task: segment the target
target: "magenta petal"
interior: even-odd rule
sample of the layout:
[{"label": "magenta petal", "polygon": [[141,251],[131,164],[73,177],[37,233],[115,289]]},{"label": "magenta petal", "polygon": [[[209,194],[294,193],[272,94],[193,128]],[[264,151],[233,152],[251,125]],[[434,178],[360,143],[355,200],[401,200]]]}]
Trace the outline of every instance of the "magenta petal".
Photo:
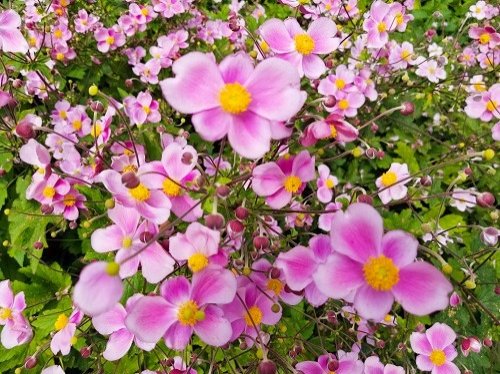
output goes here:
[{"label": "magenta petal", "polygon": [[366,319],[371,319],[377,321],[381,320],[390,312],[394,299],[393,295],[389,292],[378,291],[365,284],[357,292],[354,299],[354,306],[360,316]]},{"label": "magenta petal", "polygon": [[238,53],[240,54],[230,55],[222,60],[219,66],[223,79],[225,83],[236,83],[244,84],[249,77],[252,73],[254,69],[254,65],[252,60],[247,54],[243,53]]},{"label": "magenta petal", "polygon": [[286,282],[291,289],[299,291],[305,288],[308,284],[312,282],[312,276],[316,269],[317,265],[314,256],[314,254],[311,249],[302,246],[298,246],[286,252],[280,253],[274,265],[284,271]]},{"label": "magenta petal", "polygon": [[164,336],[167,347],[177,350],[182,350],[188,345],[193,332],[193,328],[189,326],[182,325],[180,322],[176,322],[168,329]]},{"label": "magenta petal", "polygon": [[307,182],[313,180],[315,177],[315,158],[310,156],[309,152],[305,151],[301,151],[294,159],[293,161],[291,174],[299,177],[302,182]]},{"label": "magenta petal", "polygon": [[365,283],[361,264],[343,255],[336,253],[332,253],[324,264],[319,264],[317,271],[313,274],[313,278],[318,289],[324,294],[330,297],[338,299],[346,297],[351,291],[356,289]]},{"label": "magenta petal", "polygon": [[196,301],[199,306],[211,303],[225,304],[233,301],[236,293],[237,284],[235,276],[231,271],[224,269],[206,269],[206,270],[193,274],[191,296],[192,300]]},{"label": "magenta petal", "polygon": [[460,369],[453,363],[451,362],[447,362],[442,365],[433,369],[432,374],[459,374],[461,373]]},{"label": "magenta petal", "polygon": [[105,312],[111,309],[121,298],[123,291],[123,285],[119,276],[111,276],[106,273],[106,269],[108,265],[106,262],[95,262],[88,265],[81,271],[79,279],[74,288],[73,295],[73,299],[74,303],[81,311],[90,316],[94,316]]},{"label": "magenta petal", "polygon": [[[174,179],[178,183],[188,175],[192,171],[196,164],[198,156],[196,150],[190,146],[182,147],[179,143],[173,142],[166,147],[162,154],[161,162],[169,177]],[[189,162],[185,162],[186,157],[184,155],[191,157]]]},{"label": "magenta petal", "polygon": [[269,162],[258,166],[254,168],[252,175],[252,188],[257,195],[262,196],[268,196],[273,194],[279,190],[283,188],[285,176],[282,170],[277,164],[273,162]]},{"label": "magenta petal", "polygon": [[160,294],[170,303],[175,305],[179,305],[186,301],[190,299],[190,294],[191,286],[189,282],[186,278],[182,276],[177,276],[179,277],[170,278],[164,282],[162,284],[160,288]]},{"label": "magenta petal", "polygon": [[270,150],[271,134],[270,121],[254,113],[247,111],[237,116],[233,116],[233,121],[230,125],[228,131],[228,140],[234,150],[239,154],[244,157],[252,159],[256,159],[261,157]]},{"label": "magenta petal", "polygon": [[392,290],[397,302],[399,302],[406,311],[416,315],[425,315],[436,311],[445,309],[448,305],[449,301],[448,295],[453,289],[451,284],[441,272],[433,266],[424,262],[417,262],[400,269],[399,278],[399,282]]},{"label": "magenta petal", "polygon": [[325,64],[322,59],[318,56],[314,54],[309,55],[305,56],[304,55],[302,65],[305,76],[311,79],[316,79],[320,77],[327,69]]},{"label": "magenta petal", "polygon": [[117,250],[121,248],[124,237],[121,229],[116,225],[112,225],[105,228],[101,228],[94,231],[91,236],[91,246],[96,252],[103,253]]},{"label": "magenta petal", "polygon": [[452,328],[447,325],[443,323],[436,323],[426,331],[426,335],[429,342],[433,349],[438,349],[442,350],[452,344],[456,339],[456,334]]},{"label": "magenta petal", "polygon": [[267,20],[260,28],[259,32],[262,37],[274,52],[281,53],[285,53],[290,52],[294,50],[294,42],[287,30],[282,20],[276,19]]},{"label": "magenta petal", "polygon": [[218,95],[224,84],[221,74],[213,57],[207,54],[196,52],[192,52],[182,57],[175,61],[172,67],[175,77],[161,81],[160,84],[163,94],[168,103],[175,109],[183,113],[191,114],[215,108],[219,106]]},{"label": "magenta petal", "polygon": [[280,209],[287,205],[290,202],[292,198],[292,194],[284,189],[285,188],[281,188],[281,189],[266,198],[266,202],[271,208],[276,209]]},{"label": "magenta petal", "polygon": [[[319,290],[315,283],[310,283],[305,289],[304,295],[306,299],[312,306],[317,307],[318,307],[324,304],[328,299],[328,297]],[[287,300],[283,300],[289,304],[290,304]]]},{"label": "magenta petal", "polygon": [[410,234],[401,230],[394,230],[386,233],[382,239],[382,252],[385,256],[390,258],[394,261],[395,265],[399,268],[406,266],[414,261],[417,253],[418,241]]},{"label": "magenta petal", "polygon": [[138,301],[131,309],[125,321],[128,330],[141,340],[148,343],[156,343],[165,333],[170,326],[177,321],[176,312],[174,308],[170,308],[164,298],[157,296],[145,296]]},{"label": "magenta petal", "polygon": [[192,116],[191,120],[196,130],[205,141],[216,141],[222,139],[227,133],[232,122],[233,118],[231,114],[224,112],[220,107],[200,112]]},{"label": "magenta petal", "polygon": [[349,206],[345,213],[339,212],[334,214],[331,231],[332,245],[335,251],[346,255],[355,260],[363,263],[367,261],[369,257],[376,257],[380,254],[382,235],[383,237],[383,222],[381,217],[377,211],[370,205],[361,203],[356,203]]},{"label": "magenta petal", "polygon": [[127,353],[131,346],[134,338],[134,335],[130,333],[127,329],[124,328],[115,332],[110,336],[104,352],[103,351],[103,356],[106,360],[110,361],[114,361],[119,359],[123,357]]},{"label": "magenta petal", "polygon": [[174,270],[175,261],[169,255],[156,241],[139,254],[140,261],[142,266],[142,273],[145,279],[150,283],[158,283]]},{"label": "magenta petal", "polygon": [[310,25],[308,30],[308,34],[312,37],[315,43],[313,53],[322,54],[327,54],[332,52],[338,47],[340,40],[334,36],[337,34],[337,28],[334,22],[329,18],[325,17],[321,17],[313,21]]},{"label": "magenta petal", "polygon": [[93,317],[92,319],[92,323],[94,327],[100,334],[104,335],[108,335],[125,327],[124,323],[127,313],[124,307],[120,304],[116,304],[112,309],[106,312]]},{"label": "magenta petal", "polygon": [[418,354],[426,355],[430,355],[432,352],[432,347],[430,344],[426,334],[425,333],[413,332],[410,336],[410,341],[411,347],[414,352]]},{"label": "magenta petal", "polygon": [[207,344],[214,346],[221,346],[225,344],[230,340],[232,333],[232,328],[230,323],[227,319],[223,317],[223,313],[221,309],[212,305],[210,305],[205,308],[205,318],[194,326],[194,330],[201,340]]},{"label": "magenta petal", "polygon": [[324,374],[325,372],[319,363],[311,361],[304,361],[306,362],[301,362],[296,365],[296,369],[301,370],[303,373],[308,374]]}]

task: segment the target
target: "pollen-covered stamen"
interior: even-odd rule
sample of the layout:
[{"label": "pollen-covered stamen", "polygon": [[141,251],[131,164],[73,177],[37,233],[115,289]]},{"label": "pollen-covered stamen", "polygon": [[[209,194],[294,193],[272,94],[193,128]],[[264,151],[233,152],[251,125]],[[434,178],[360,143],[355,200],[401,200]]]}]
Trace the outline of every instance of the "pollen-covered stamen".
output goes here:
[{"label": "pollen-covered stamen", "polygon": [[162,187],[163,191],[167,196],[172,197],[176,197],[181,195],[182,194],[182,190],[180,186],[170,178],[165,178],[162,184]]},{"label": "pollen-covered stamen", "polygon": [[194,273],[198,272],[204,269],[209,263],[208,258],[204,255],[200,253],[196,253],[192,255],[191,255],[188,260],[188,266],[190,270]]},{"label": "pollen-covered stamen", "polygon": [[284,187],[287,192],[294,193],[298,192],[302,184],[302,182],[300,178],[296,176],[292,175],[287,177],[286,176],[284,183]]},{"label": "pollen-covered stamen", "polygon": [[346,84],[344,80],[340,78],[338,79],[336,79],[335,84],[336,88],[340,90],[342,90],[345,86]]},{"label": "pollen-covered stamen", "polygon": [[0,319],[2,320],[6,320],[11,318],[12,316],[12,310],[9,308],[0,308]]},{"label": "pollen-covered stamen", "polygon": [[72,121],[72,126],[74,130],[78,131],[82,128],[82,124],[81,120],[77,120],[79,119]]},{"label": "pollen-covered stamen", "polygon": [[131,197],[140,202],[143,202],[149,199],[151,195],[150,191],[144,184],[140,183],[137,187],[129,189],[129,193]]},{"label": "pollen-covered stamen", "polygon": [[115,38],[112,36],[108,36],[106,39],[106,43],[109,45],[111,45],[115,43]]},{"label": "pollen-covered stamen", "polygon": [[114,262],[108,262],[105,271],[108,275],[112,276],[116,276],[119,274],[120,266],[118,263]]},{"label": "pollen-covered stamen", "polygon": [[55,196],[56,192],[55,188],[50,186],[48,186],[44,188],[42,192],[43,196],[47,198],[53,198]]},{"label": "pollen-covered stamen", "polygon": [[103,130],[101,125],[98,121],[98,123],[94,124],[91,129],[91,136],[95,138],[99,136],[102,132],[102,130]]},{"label": "pollen-covered stamen", "polygon": [[333,125],[328,126],[330,127],[330,134],[331,138],[336,138],[337,136],[337,130],[335,126]]},{"label": "pollen-covered stamen", "polygon": [[262,322],[263,314],[260,308],[259,307],[254,305],[254,306],[250,307],[246,313],[245,312],[244,318],[247,325],[247,326],[251,327],[259,325]]},{"label": "pollen-covered stamen", "polygon": [[225,112],[232,114],[240,114],[246,111],[252,101],[252,97],[249,91],[242,85],[238,83],[227,83],[222,89],[219,93],[219,101],[222,108]]},{"label": "pollen-covered stamen", "polygon": [[205,319],[205,312],[202,310],[200,310],[197,304],[194,300],[188,300],[180,305],[177,314],[177,318],[180,323],[185,326],[189,326],[193,327],[197,323]]},{"label": "pollen-covered stamen", "polygon": [[297,34],[294,38],[295,48],[297,52],[303,55],[308,55],[312,53],[315,47],[315,43],[311,36],[307,34]]},{"label": "pollen-covered stamen", "polygon": [[389,171],[381,175],[381,182],[383,186],[388,187],[389,187],[396,183],[398,178],[396,173],[392,171]]},{"label": "pollen-covered stamen", "polygon": [[385,32],[387,29],[387,24],[384,22],[379,22],[377,26],[377,30],[381,33]]},{"label": "pollen-covered stamen", "polygon": [[284,288],[284,286],[282,282],[278,279],[269,279],[267,282],[267,289],[273,292],[274,292],[275,295],[278,296],[280,295]]},{"label": "pollen-covered stamen", "polygon": [[491,99],[487,101],[486,108],[486,109],[491,112],[495,111],[498,107],[498,106],[497,102]]},{"label": "pollen-covered stamen", "polygon": [[440,366],[444,365],[446,361],[446,356],[443,350],[437,349],[436,349],[432,351],[429,357],[430,360],[434,365],[439,367]]},{"label": "pollen-covered stamen", "polygon": [[325,185],[328,189],[332,189],[333,188],[335,184],[333,180],[334,179],[328,178],[325,183]]},{"label": "pollen-covered stamen", "polygon": [[490,34],[485,32],[486,33],[481,34],[479,38],[479,42],[482,44],[487,44],[489,43],[491,39],[491,35]]},{"label": "pollen-covered stamen", "polygon": [[55,330],[59,331],[66,327],[69,322],[69,321],[68,317],[64,314],[60,314],[54,324],[54,326]]},{"label": "pollen-covered stamen", "polygon": [[363,267],[364,277],[369,286],[378,291],[390,291],[399,281],[399,270],[391,259],[383,255],[376,257],[370,257]]},{"label": "pollen-covered stamen", "polygon": [[126,249],[130,248],[133,242],[132,238],[128,236],[125,236],[122,240],[122,247]]},{"label": "pollen-covered stamen", "polygon": [[68,207],[71,207],[75,205],[77,200],[75,195],[71,194],[67,194],[63,199],[63,204]]},{"label": "pollen-covered stamen", "polygon": [[341,110],[345,110],[349,108],[349,101],[346,99],[341,99],[338,104],[338,106]]}]

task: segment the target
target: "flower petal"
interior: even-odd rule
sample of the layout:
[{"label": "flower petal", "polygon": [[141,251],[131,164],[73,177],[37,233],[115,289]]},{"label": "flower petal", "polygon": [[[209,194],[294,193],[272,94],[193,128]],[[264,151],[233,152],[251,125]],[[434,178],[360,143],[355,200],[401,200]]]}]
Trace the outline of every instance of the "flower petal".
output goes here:
[{"label": "flower petal", "polygon": [[221,346],[225,344],[230,340],[232,333],[232,328],[230,322],[223,317],[223,313],[221,309],[212,305],[210,305],[205,308],[205,318],[194,326],[194,330],[203,342],[212,346]]},{"label": "flower petal", "polygon": [[382,253],[386,256],[392,259],[397,267],[403,267],[413,262],[417,254],[418,242],[412,235],[401,230],[394,230],[386,233],[382,239]]},{"label": "flower petal", "polygon": [[356,294],[354,300],[354,306],[359,315],[366,319],[371,319],[377,321],[381,320],[390,312],[394,299],[393,295],[389,292],[377,291],[367,285],[360,288]]}]

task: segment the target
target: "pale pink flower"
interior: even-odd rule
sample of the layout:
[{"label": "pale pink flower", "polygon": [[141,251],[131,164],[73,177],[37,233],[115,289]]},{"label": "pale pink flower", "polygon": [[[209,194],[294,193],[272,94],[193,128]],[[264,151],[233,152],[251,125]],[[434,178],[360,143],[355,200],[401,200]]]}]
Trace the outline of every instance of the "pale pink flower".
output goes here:
[{"label": "pale pink flower", "polygon": [[376,181],[376,185],[379,189],[378,195],[382,202],[382,203],[386,204],[393,200],[399,200],[405,197],[408,191],[406,184],[410,182],[408,167],[406,164],[392,163],[388,171],[382,174]]},{"label": "pale pink flower", "polygon": [[18,52],[24,54],[28,52],[29,47],[27,42],[22,34],[19,29],[21,25],[21,19],[19,15],[15,11],[11,10],[7,10],[0,13],[0,49],[4,52]]}]

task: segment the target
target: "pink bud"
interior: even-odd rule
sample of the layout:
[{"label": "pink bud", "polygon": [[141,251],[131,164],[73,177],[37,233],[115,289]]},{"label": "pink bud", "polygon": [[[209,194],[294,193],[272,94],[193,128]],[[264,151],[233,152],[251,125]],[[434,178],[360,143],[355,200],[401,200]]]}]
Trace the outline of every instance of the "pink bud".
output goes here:
[{"label": "pink bud", "polygon": [[400,112],[404,115],[410,115],[414,113],[415,107],[413,103],[411,102],[404,102],[402,105],[403,107]]},{"label": "pink bud", "polygon": [[192,161],[193,157],[193,154],[190,152],[186,152],[182,154],[182,158],[181,159],[182,163],[186,165],[190,165]]},{"label": "pink bud", "polygon": [[224,221],[225,223],[224,217],[220,214],[216,213],[214,214],[210,214],[206,216],[205,217],[205,225],[210,228],[216,230],[218,230],[224,227]]},{"label": "pink bud", "polygon": [[140,183],[140,181],[136,174],[133,172],[127,172],[122,175],[121,180],[125,187],[129,188],[127,189],[132,189],[137,187]]},{"label": "pink bud", "polygon": [[20,122],[19,122],[15,129],[17,135],[26,140],[30,139],[35,137],[35,132],[33,128],[32,124],[26,121],[22,121]]},{"label": "pink bud", "polygon": [[254,236],[253,243],[254,247],[259,250],[264,250],[268,248],[270,243],[268,238],[265,236],[256,236],[255,238]]},{"label": "pink bud", "polygon": [[329,371],[333,372],[339,369],[339,361],[337,359],[333,358],[328,362],[327,367]]},{"label": "pink bud", "polygon": [[495,203],[495,198],[493,194],[489,192],[483,192],[477,196],[477,202],[479,206],[486,208],[492,208]]},{"label": "pink bud", "polygon": [[241,207],[237,207],[235,211],[235,215],[238,219],[243,220],[244,220],[248,217],[249,213],[248,209],[245,208],[245,207],[239,206]]},{"label": "pink bud", "polygon": [[324,101],[324,106],[330,108],[335,106],[337,101],[335,97],[333,96],[327,96]]},{"label": "pink bud", "polygon": [[231,190],[227,185],[219,185],[221,186],[217,186],[216,190],[217,196],[221,198],[225,198],[230,194]]},{"label": "pink bud", "polygon": [[125,82],[125,86],[128,88],[132,88],[134,84],[132,79],[126,79]]},{"label": "pink bud", "polygon": [[493,343],[491,338],[484,338],[483,341],[483,345],[487,347],[492,347]]},{"label": "pink bud", "polygon": [[429,175],[425,175],[420,178],[420,184],[423,186],[428,187],[432,185],[432,179]]},{"label": "pink bud", "polygon": [[43,214],[47,215],[52,214],[52,213],[54,209],[52,206],[43,204],[45,205],[41,205],[40,209],[42,213]]},{"label": "pink bud", "polygon": [[270,271],[270,277],[273,279],[278,279],[280,277],[281,273],[281,272],[278,268],[272,267]]},{"label": "pink bud", "polygon": [[461,303],[461,299],[459,295],[455,292],[453,292],[450,297],[449,304],[450,302],[450,306],[455,307],[459,306]]},{"label": "pink bud", "polygon": [[36,241],[35,243],[34,241],[33,248],[38,250],[43,249],[43,243],[40,241]]},{"label": "pink bud", "polygon": [[493,227],[488,227],[484,229],[483,229],[480,235],[480,238],[482,242],[486,245],[491,246],[495,246],[498,242],[498,241],[500,234],[500,230],[497,229]]},{"label": "pink bud", "polygon": [[36,357],[34,356],[30,356],[25,359],[24,367],[27,369],[31,369],[35,367],[37,365],[38,361]]},{"label": "pink bud", "polygon": [[277,373],[277,369],[276,365],[273,361],[267,360],[265,360],[260,363],[257,369],[257,373],[260,374],[275,374]]},{"label": "pink bud", "polygon": [[369,159],[373,159],[377,156],[376,155],[377,150],[373,148],[368,148],[365,153],[365,154]]},{"label": "pink bud", "polygon": [[235,234],[239,234],[243,232],[245,228],[245,226],[239,221],[235,219],[228,221],[228,227],[231,232]]},{"label": "pink bud", "polygon": [[91,355],[92,351],[92,348],[89,346],[88,346],[80,349],[80,353],[82,358],[87,358]]},{"label": "pink bud", "polygon": [[359,195],[357,199],[358,202],[363,203],[370,205],[373,205],[373,198],[371,196],[364,194],[360,195]]}]

